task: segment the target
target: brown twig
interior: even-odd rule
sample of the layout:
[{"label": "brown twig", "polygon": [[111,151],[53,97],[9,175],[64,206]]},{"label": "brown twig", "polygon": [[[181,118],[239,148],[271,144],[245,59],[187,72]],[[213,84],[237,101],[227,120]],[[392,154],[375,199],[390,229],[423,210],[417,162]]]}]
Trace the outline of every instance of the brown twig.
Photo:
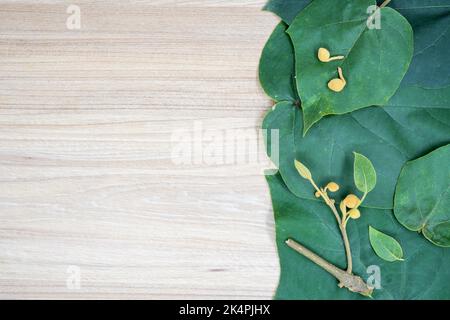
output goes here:
[{"label": "brown twig", "polygon": [[344,226],[344,222],[342,222],[339,227],[342,235],[346,252],[347,260],[347,273],[351,274],[353,270],[352,257],[351,249],[345,225]]},{"label": "brown twig", "polygon": [[288,239],[286,242],[287,245],[294,250],[307,258],[311,261],[325,270],[336,278],[339,282],[339,287],[345,287],[351,291],[370,297],[373,291],[373,289],[368,286],[361,277],[351,274],[337,267],[316,254],[292,239]]},{"label": "brown twig", "polygon": [[391,1],[392,0],[385,0],[380,6],[380,8],[386,7]]}]

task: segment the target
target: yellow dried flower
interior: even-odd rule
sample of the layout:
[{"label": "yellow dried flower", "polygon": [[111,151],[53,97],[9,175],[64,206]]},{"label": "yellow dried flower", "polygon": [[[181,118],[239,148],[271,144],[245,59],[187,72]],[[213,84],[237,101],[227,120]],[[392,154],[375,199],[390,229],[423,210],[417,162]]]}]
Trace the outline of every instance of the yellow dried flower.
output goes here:
[{"label": "yellow dried flower", "polygon": [[346,85],[346,81],[343,75],[342,69],[340,67],[338,68],[339,78],[333,79],[328,83],[328,88],[333,91],[336,92],[341,92],[344,88]]},{"label": "yellow dried flower", "polygon": [[356,219],[360,218],[361,214],[359,210],[357,209],[353,209],[349,211],[348,214],[352,219]]},{"label": "yellow dried flower", "polygon": [[351,209],[355,208],[356,207],[360,204],[360,200],[356,195],[352,194],[350,194],[343,201],[346,206],[347,207]]},{"label": "yellow dried flower", "polygon": [[319,48],[318,53],[318,59],[322,62],[329,62],[335,60],[341,60],[345,58],[344,56],[340,56],[330,57],[330,51],[324,48]]},{"label": "yellow dried flower", "polygon": [[329,182],[326,188],[330,191],[333,192],[337,192],[339,189],[340,188],[338,184],[334,182],[330,182],[330,184]]}]

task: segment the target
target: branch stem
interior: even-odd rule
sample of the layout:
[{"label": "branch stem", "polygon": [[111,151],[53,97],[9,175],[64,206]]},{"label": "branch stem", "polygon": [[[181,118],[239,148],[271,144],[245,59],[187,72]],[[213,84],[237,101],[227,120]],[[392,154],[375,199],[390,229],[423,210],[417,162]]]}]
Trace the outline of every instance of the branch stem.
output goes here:
[{"label": "branch stem", "polygon": [[392,0],[385,0],[380,6],[380,8],[386,7],[391,1]]},{"label": "branch stem", "polygon": [[334,202],[331,201],[327,194],[320,189],[312,179],[310,180],[309,180],[312,185],[324,200],[326,204],[330,207],[334,214],[336,219],[337,220],[339,225],[341,225],[341,219],[339,214],[335,207]]},{"label": "branch stem", "polygon": [[373,289],[368,286],[360,277],[349,273],[337,267],[316,254],[305,247],[299,243],[291,239],[287,239],[286,243],[289,247],[305,257],[314,263],[319,266],[332,275],[339,281],[339,287],[345,287],[351,291],[359,293],[365,296],[371,296]]},{"label": "branch stem", "polygon": [[343,239],[346,252],[347,260],[347,273],[351,274],[352,272],[353,265],[352,264],[352,256],[351,249],[347,233],[346,228],[346,221],[343,221],[340,226],[340,228]]},{"label": "branch stem", "polygon": [[332,211],[337,221],[343,240],[346,254],[347,262],[347,271],[350,275],[352,272],[352,266],[353,268],[351,249],[346,229],[346,223],[345,219],[341,219],[341,218],[335,206],[335,202],[328,197],[327,193],[320,189],[312,179],[308,180],[316,190],[321,196]]}]

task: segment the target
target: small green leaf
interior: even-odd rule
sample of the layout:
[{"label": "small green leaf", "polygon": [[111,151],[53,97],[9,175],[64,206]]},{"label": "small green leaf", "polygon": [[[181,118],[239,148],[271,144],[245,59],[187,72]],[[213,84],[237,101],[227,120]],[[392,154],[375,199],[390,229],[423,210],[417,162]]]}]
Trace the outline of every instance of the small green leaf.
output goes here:
[{"label": "small green leaf", "polygon": [[403,261],[403,252],[402,248],[398,242],[393,238],[377,230],[371,226],[369,226],[369,236],[371,245],[376,254],[381,258],[386,261],[390,262],[399,261]]},{"label": "small green leaf", "polygon": [[295,160],[295,166],[300,175],[305,179],[310,180],[312,179],[312,176],[310,170],[303,164],[297,160]]},{"label": "small green leaf", "polygon": [[370,160],[366,157],[358,153],[354,152],[355,157],[354,164],[354,181],[356,186],[361,192],[368,193],[374,189],[376,185],[377,179],[376,172]]}]

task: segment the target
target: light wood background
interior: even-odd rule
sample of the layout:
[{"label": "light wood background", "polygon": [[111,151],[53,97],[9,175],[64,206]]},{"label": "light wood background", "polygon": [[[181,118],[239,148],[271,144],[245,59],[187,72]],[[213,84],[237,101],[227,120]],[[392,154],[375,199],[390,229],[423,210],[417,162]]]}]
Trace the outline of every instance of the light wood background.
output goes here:
[{"label": "light wood background", "polygon": [[[278,279],[279,269],[274,240],[274,227],[268,189],[260,168],[252,162],[231,164],[207,163],[180,164],[174,154],[174,132],[183,131],[187,138],[183,143],[205,142],[205,136],[198,137],[199,125],[203,134],[232,130],[256,131],[271,103],[260,89],[257,78],[257,65],[262,47],[278,20],[273,14],[261,11],[265,0],[172,0],[100,1],[0,0],[0,298],[60,298],[231,299],[272,298]],[[75,3],[81,8],[81,30],[66,29],[67,6]],[[79,290],[70,286],[73,267],[81,272]],[[219,150],[230,141],[214,141]],[[262,154],[262,149],[247,152]]]}]

